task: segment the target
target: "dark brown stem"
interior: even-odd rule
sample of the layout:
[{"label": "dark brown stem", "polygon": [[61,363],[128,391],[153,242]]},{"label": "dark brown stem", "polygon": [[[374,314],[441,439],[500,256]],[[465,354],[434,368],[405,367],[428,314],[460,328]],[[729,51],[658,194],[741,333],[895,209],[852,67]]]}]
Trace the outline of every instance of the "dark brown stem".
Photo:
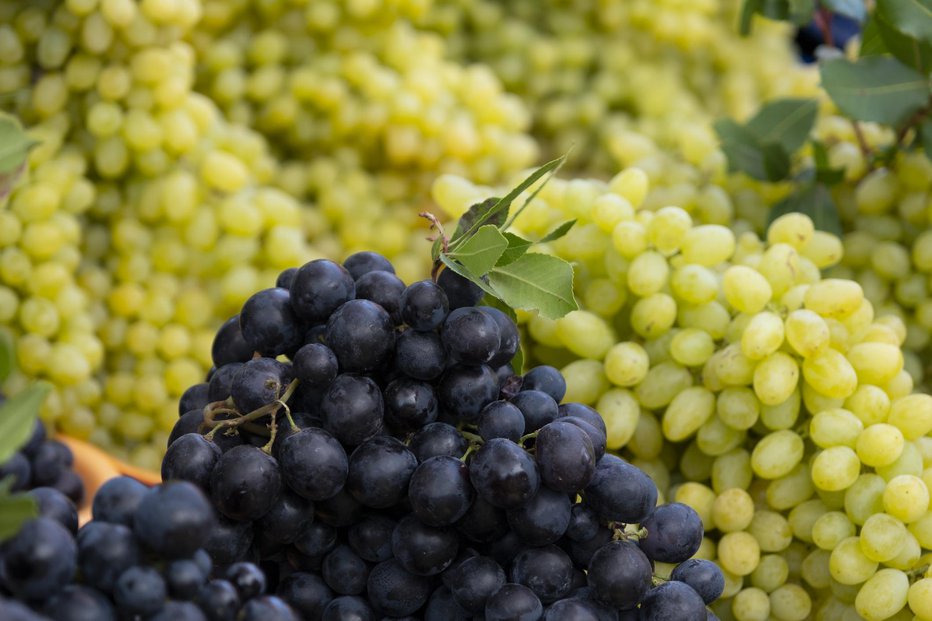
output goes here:
[{"label": "dark brown stem", "polygon": [[863,157],[864,157],[869,166],[872,160],[872,152],[867,142],[862,129],[858,121],[853,120],[851,121],[854,133]]},{"label": "dark brown stem", "polygon": [[834,39],[831,30],[832,14],[829,10],[820,7],[814,16],[814,21],[819,28],[823,36],[824,44],[835,48]]},{"label": "dark brown stem", "polygon": [[898,147],[901,147],[910,129],[911,129],[921,123],[924,119],[932,110],[932,101],[927,106],[919,110],[908,119],[898,131],[896,143]]}]

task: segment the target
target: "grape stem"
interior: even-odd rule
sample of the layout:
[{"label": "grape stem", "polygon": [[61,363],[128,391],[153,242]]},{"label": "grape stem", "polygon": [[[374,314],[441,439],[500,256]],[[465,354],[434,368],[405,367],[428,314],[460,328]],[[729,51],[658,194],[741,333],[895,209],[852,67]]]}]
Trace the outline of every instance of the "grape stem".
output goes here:
[{"label": "grape stem", "polygon": [[484,442],[483,438],[477,434],[472,433],[461,429],[460,433],[464,438],[468,440],[472,443],[480,445]]},{"label": "grape stem", "polygon": [[[211,441],[219,429],[235,428],[251,422],[268,415],[272,416],[273,424],[279,410],[290,399],[297,387],[299,380],[295,379],[289,385],[279,400],[260,407],[253,411],[246,414],[242,414],[234,408],[226,407],[229,400],[209,404],[205,410],[205,424],[213,427],[206,437]],[[215,422],[214,417],[217,413],[226,413],[238,415],[234,418]]]},{"label": "grape stem", "polygon": [[480,447],[476,444],[470,444],[460,459],[463,463],[466,463],[469,456]]},{"label": "grape stem", "polygon": [[525,435],[520,438],[518,444],[523,447],[525,443],[529,440],[534,439],[538,436],[539,430]]}]

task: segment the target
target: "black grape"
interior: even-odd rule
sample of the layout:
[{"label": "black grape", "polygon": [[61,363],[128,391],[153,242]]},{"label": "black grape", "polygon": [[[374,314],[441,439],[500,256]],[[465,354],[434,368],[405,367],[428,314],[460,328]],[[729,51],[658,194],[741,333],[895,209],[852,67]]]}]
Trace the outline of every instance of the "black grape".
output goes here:
[{"label": "black grape", "polygon": [[669,503],[657,507],[646,520],[640,522],[641,526],[647,529],[647,536],[640,539],[639,544],[646,555],[654,561],[672,563],[681,563],[694,555],[701,544],[703,536],[703,526],[700,518],[694,509],[682,503]]}]

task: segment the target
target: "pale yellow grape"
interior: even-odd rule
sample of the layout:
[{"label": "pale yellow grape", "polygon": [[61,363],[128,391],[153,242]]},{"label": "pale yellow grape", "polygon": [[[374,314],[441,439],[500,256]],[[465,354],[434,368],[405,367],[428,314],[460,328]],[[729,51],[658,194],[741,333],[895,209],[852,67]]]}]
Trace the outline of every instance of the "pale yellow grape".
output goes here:
[{"label": "pale yellow grape", "polygon": [[605,421],[606,429],[606,447],[612,450],[617,450],[626,445],[633,435],[638,423],[640,415],[640,407],[635,397],[630,391],[622,389],[609,389],[601,395],[595,407]]},{"label": "pale yellow grape", "polygon": [[913,440],[926,435],[932,430],[932,396],[925,394],[914,394],[899,398],[892,402],[886,422],[897,427],[903,433],[905,440]]},{"label": "pale yellow grape", "polygon": [[799,367],[794,359],[784,352],[774,352],[759,362],[754,369],[753,376],[753,384],[755,393],[764,406],[777,406],[789,400],[796,390],[799,379]]},{"label": "pale yellow grape", "polygon": [[[764,427],[771,430],[787,429],[791,427],[795,424],[800,412],[801,398],[799,390],[793,390],[787,399],[775,405],[770,405],[763,402],[761,409],[760,420]],[[757,395],[757,389],[755,386],[755,391]]]},{"label": "pale yellow grape", "polygon": [[648,251],[639,255],[632,260],[628,272],[627,285],[631,292],[640,297],[645,297],[658,292],[666,286],[669,278],[670,270],[666,259],[660,252]]},{"label": "pale yellow grape", "polygon": [[805,308],[814,311],[823,317],[842,320],[856,312],[861,305],[864,298],[863,290],[859,284],[852,281],[837,279],[826,279],[812,285],[807,289],[804,300]]},{"label": "pale yellow grape", "polygon": [[708,268],[697,264],[686,264],[675,269],[670,278],[670,286],[675,297],[690,305],[701,305],[712,301],[717,297],[719,286],[718,278],[714,272]]},{"label": "pale yellow grape", "polygon": [[814,224],[811,218],[805,214],[793,212],[780,216],[773,221],[767,229],[767,240],[769,244],[785,243],[797,249],[803,248],[813,237],[815,230]]},{"label": "pale yellow grape", "polygon": [[770,593],[771,615],[780,621],[804,621],[809,617],[812,607],[812,601],[807,591],[797,584],[783,584]]},{"label": "pale yellow grape", "polygon": [[872,560],[879,562],[884,562],[893,558],[899,553],[906,542],[907,532],[906,528],[901,521],[885,513],[879,513],[870,516],[863,524],[859,534],[861,548],[863,553]]},{"label": "pale yellow grape", "polygon": [[662,253],[669,255],[677,251],[680,247],[686,234],[692,228],[692,220],[688,213],[680,207],[670,206],[658,209],[648,225],[647,230],[648,241]]},{"label": "pale yellow grape", "polygon": [[841,239],[834,235],[823,231],[815,231],[811,240],[799,251],[802,255],[810,260],[820,269],[825,269],[838,264],[843,259],[844,253],[843,245]]},{"label": "pale yellow grape", "polygon": [[932,548],[932,512],[927,512],[926,514],[908,525],[908,529],[919,542],[923,549],[928,549]]},{"label": "pale yellow grape", "polygon": [[722,455],[741,445],[745,440],[747,432],[743,430],[737,430],[724,424],[717,416],[713,416],[701,427],[696,435],[696,441],[698,445],[705,454],[713,456]]},{"label": "pale yellow grape", "polygon": [[786,518],[781,514],[773,511],[763,510],[757,510],[747,530],[756,538],[762,552],[779,552],[787,548],[793,540],[792,531]]},{"label": "pale yellow grape", "polygon": [[673,501],[687,505],[694,509],[702,521],[704,529],[708,531],[713,528],[713,506],[716,499],[716,495],[712,489],[702,484],[691,481],[687,481],[676,488],[676,490]]},{"label": "pale yellow grape", "polygon": [[557,320],[556,334],[565,347],[582,358],[600,359],[604,357],[615,341],[612,329],[602,318],[590,312],[583,310],[576,310]]},{"label": "pale yellow grape", "polygon": [[895,569],[885,568],[880,570],[863,585],[858,593],[855,603],[858,613],[867,621],[882,621],[891,617],[907,605],[908,596],[910,589],[909,580],[905,573]]},{"label": "pale yellow grape", "polygon": [[737,488],[743,491],[749,486],[753,477],[753,472],[750,466],[750,455],[744,448],[738,448],[715,457],[713,463],[711,477],[713,489],[720,494],[733,488]]},{"label": "pale yellow grape", "polygon": [[712,505],[712,520],[716,528],[724,533],[741,531],[746,529],[750,524],[754,516],[754,503],[748,492],[741,488],[730,488],[719,493]]},{"label": "pale yellow grape", "polygon": [[912,533],[907,530],[905,542],[897,556],[885,562],[886,566],[905,571],[911,570],[915,568],[923,552],[918,540]]},{"label": "pale yellow grape", "polygon": [[866,342],[853,345],[845,355],[857,374],[859,383],[866,384],[883,385],[891,380],[902,370],[904,361],[902,352],[898,346],[882,343]]},{"label": "pale yellow grape", "polygon": [[801,578],[810,586],[815,589],[827,589],[831,584],[831,576],[829,568],[830,556],[830,552],[820,549],[816,549],[811,551],[804,560],[801,566]]},{"label": "pale yellow grape", "polygon": [[857,376],[854,369],[842,353],[834,349],[828,349],[805,359],[802,366],[802,372],[805,382],[821,394],[832,399],[843,399],[853,394],[857,386]]},{"label": "pale yellow grape", "polygon": [[782,556],[775,554],[768,554],[762,556],[758,565],[750,576],[750,582],[752,586],[769,593],[775,590],[787,580],[789,573],[789,569],[786,561]]},{"label": "pale yellow grape", "polygon": [[847,410],[839,408],[818,412],[811,420],[809,426],[809,436],[816,445],[822,448],[828,448],[834,446],[846,446],[854,449],[858,438],[864,427],[860,419]]},{"label": "pale yellow grape", "polygon": [[900,455],[904,448],[905,440],[901,431],[895,426],[884,423],[878,423],[865,428],[859,435],[856,444],[857,455],[864,464],[874,467],[884,466],[893,463]]},{"label": "pale yellow grape", "polygon": [[794,286],[799,278],[800,270],[798,253],[793,247],[786,244],[776,244],[768,248],[763,254],[755,267],[767,280],[770,284],[775,298],[780,298],[790,289]]},{"label": "pale yellow grape", "polygon": [[927,621],[932,619],[932,578],[924,577],[909,585],[907,598],[909,607],[921,621]]},{"label": "pale yellow grape", "polygon": [[641,345],[635,342],[621,342],[612,346],[605,355],[604,364],[605,374],[612,383],[619,386],[634,386],[643,381],[649,371],[650,363],[647,353]]},{"label": "pale yellow grape", "polygon": [[735,235],[730,229],[724,226],[713,224],[694,226],[684,236],[680,246],[681,253],[686,263],[695,264],[707,267],[713,267],[729,260],[734,253],[736,246]]},{"label": "pale yellow grape", "polygon": [[648,409],[657,409],[668,405],[676,395],[693,384],[692,374],[685,368],[671,361],[659,363],[651,368],[644,379],[635,388],[635,393],[642,406]]},{"label": "pale yellow grape", "polygon": [[858,525],[863,525],[870,516],[883,512],[882,496],[887,483],[877,474],[866,473],[860,475],[853,485],[845,490],[844,497],[844,504],[845,510],[852,522]]},{"label": "pale yellow grape", "polygon": [[635,213],[633,206],[625,197],[618,194],[604,194],[597,198],[593,203],[590,215],[592,219],[603,232],[611,233],[616,225],[620,222],[633,220]]},{"label": "pale yellow grape", "polygon": [[677,324],[684,329],[693,328],[702,330],[709,334],[713,339],[721,339],[726,333],[730,320],[729,314],[725,307],[716,301],[696,306],[678,305],[678,313]]},{"label": "pale yellow grape", "polygon": [[900,475],[888,481],[883,493],[883,501],[884,511],[904,523],[908,524],[921,518],[929,509],[930,495],[925,483],[920,477],[912,475]]},{"label": "pale yellow grape", "polygon": [[663,449],[664,445],[663,437],[659,422],[650,412],[642,412],[639,417],[637,426],[627,446],[628,450],[641,459],[648,460],[657,458]]},{"label": "pale yellow grape", "polygon": [[767,487],[766,497],[768,506],[778,510],[784,510],[792,508],[807,500],[815,493],[815,489],[808,466],[801,462],[785,476],[772,480]]},{"label": "pale yellow grape", "polygon": [[642,169],[635,167],[628,167],[613,176],[609,183],[609,187],[610,191],[626,199],[633,207],[639,207],[643,202],[648,192],[649,186],[649,177]]},{"label": "pale yellow grape", "polygon": [[811,499],[800,503],[793,507],[787,518],[794,536],[797,540],[807,543],[813,543],[812,533],[813,527],[817,520],[828,512],[828,509],[822,501],[818,499]]},{"label": "pale yellow grape", "polygon": [[603,364],[596,360],[589,360],[582,359],[572,361],[560,370],[567,383],[567,392],[563,399],[567,401],[575,401],[587,404],[595,403],[599,397],[610,385],[605,375]]},{"label": "pale yellow grape", "polygon": [[683,452],[678,462],[679,470],[688,481],[706,481],[711,475],[712,470],[715,458],[703,453],[696,442],[691,442]]},{"label": "pale yellow grape", "polygon": [[906,442],[900,455],[895,461],[888,465],[876,468],[875,472],[889,482],[894,478],[903,475],[908,475],[921,477],[923,472],[924,467],[922,454],[915,441],[913,442]]},{"label": "pale yellow grape", "polygon": [[672,297],[664,293],[656,293],[647,297],[642,298],[635,303],[631,311],[630,321],[632,329],[640,336],[648,339],[655,338],[664,334],[672,327],[676,319],[677,307],[676,303]]},{"label": "pale yellow grape", "polygon": [[750,533],[743,531],[727,533],[720,538],[718,546],[718,561],[724,569],[736,575],[745,576],[750,574],[760,561],[760,547],[757,541]]},{"label": "pale yellow grape", "polygon": [[716,403],[716,411],[720,419],[726,424],[736,429],[749,429],[757,422],[760,411],[760,403],[753,391],[745,387],[729,387],[719,393]]},{"label": "pale yellow grape", "polygon": [[904,397],[912,393],[914,388],[914,382],[912,376],[904,369],[899,372],[892,380],[883,386],[886,393],[893,399]]},{"label": "pale yellow grape", "polygon": [[763,276],[749,267],[734,264],[725,271],[722,285],[725,298],[732,307],[738,311],[751,314],[760,312],[770,300],[772,295],[771,286]]},{"label": "pale yellow grape", "polygon": [[622,221],[615,226],[612,233],[612,244],[614,249],[623,257],[627,259],[633,259],[643,253],[648,247],[646,227],[639,222],[635,221]]},{"label": "pale yellow grape", "polygon": [[864,554],[861,548],[858,537],[849,537],[839,542],[832,551],[830,561],[830,571],[833,579],[844,585],[854,585],[862,583],[876,572],[879,563],[873,561]]},{"label": "pale yellow grape", "polygon": [[844,407],[856,415],[865,426],[886,422],[891,408],[892,402],[889,396],[882,388],[870,385],[862,385],[844,402]]},{"label": "pale yellow grape", "polygon": [[751,464],[755,474],[766,479],[772,479],[783,476],[792,470],[802,459],[804,451],[804,444],[799,435],[789,430],[779,430],[771,433],[762,438],[753,449],[751,457]]},{"label": "pale yellow grape", "polygon": [[752,317],[742,333],[741,340],[742,351],[746,357],[752,360],[760,360],[777,351],[783,343],[784,335],[784,324],[782,320],[777,314],[769,312],[759,312]]},{"label": "pale yellow grape", "polygon": [[715,397],[713,393],[704,387],[691,387],[683,390],[676,395],[667,407],[662,418],[662,427],[664,435],[667,439],[676,442],[682,441],[693,435],[715,412]]},{"label": "pale yellow grape", "polygon": [[708,362],[714,369],[716,377],[725,386],[739,386],[746,385],[752,382],[755,370],[755,363],[746,357],[738,344],[731,344],[715,353]]},{"label": "pale yellow grape", "polygon": [[844,539],[854,536],[856,532],[856,527],[844,512],[838,511],[829,511],[818,518],[812,526],[812,541],[823,550],[831,551]]},{"label": "pale yellow grape", "polygon": [[767,593],[761,589],[753,587],[743,589],[735,595],[731,602],[731,611],[736,621],[767,621],[770,617],[770,601]]},{"label": "pale yellow grape", "polygon": [[821,316],[810,310],[798,309],[790,312],[785,321],[785,335],[787,341],[797,353],[805,358],[821,352],[829,347],[830,339],[829,327]]},{"label": "pale yellow grape", "polygon": [[813,483],[821,490],[830,491],[838,491],[846,489],[853,485],[858,478],[861,466],[860,459],[854,450],[847,446],[840,445],[827,448],[816,455],[811,464],[811,475]]},{"label": "pale yellow grape", "polygon": [[670,355],[678,362],[686,366],[696,367],[702,365],[711,357],[715,350],[715,344],[713,338],[706,331],[694,328],[686,328],[677,332],[670,344]]}]

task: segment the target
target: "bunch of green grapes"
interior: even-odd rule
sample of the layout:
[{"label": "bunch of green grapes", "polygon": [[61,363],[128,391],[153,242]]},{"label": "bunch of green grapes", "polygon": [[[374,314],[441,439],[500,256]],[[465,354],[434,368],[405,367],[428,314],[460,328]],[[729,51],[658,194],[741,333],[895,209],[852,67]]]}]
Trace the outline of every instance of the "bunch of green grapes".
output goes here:
[{"label": "bunch of green grapes", "polygon": [[[895,315],[878,315],[857,281],[823,277],[821,272],[842,260],[843,244],[836,236],[816,230],[809,216],[791,213],[774,221],[765,240],[715,224],[695,224],[689,211],[672,205],[655,210],[644,208],[651,190],[647,173],[630,167],[608,180],[551,180],[515,221],[515,232],[534,238],[571,217],[578,222],[566,237],[550,244],[548,251],[577,263],[575,289],[583,307],[556,321],[524,314],[525,343],[532,360],[561,367],[568,384],[567,399],[594,405],[606,419],[609,446],[651,475],[666,498],[691,505],[701,515],[708,535],[698,555],[718,561],[726,577],[725,599],[715,607],[720,619],[801,621],[816,613],[827,619],[865,618],[871,621],[902,615],[911,592],[913,611],[920,614],[925,582],[909,587],[923,569],[922,551],[932,549],[932,512],[928,506],[932,472],[932,396],[913,393],[913,378],[904,367],[905,323]],[[444,178],[435,186],[435,197],[451,211],[490,192],[460,179]]]},{"label": "bunch of green grapes", "polygon": [[[422,274],[427,267],[418,204],[425,201],[430,182],[438,174],[448,172],[464,175],[483,183],[498,182],[537,160],[537,144],[527,133],[531,117],[517,96],[505,92],[498,78],[484,64],[466,65],[449,60],[446,39],[417,26],[431,12],[431,0],[291,0],[206,0],[203,19],[189,37],[199,57],[197,89],[212,99],[230,120],[250,126],[266,136],[283,164],[275,182],[294,196],[313,200],[332,230],[320,241],[335,256],[358,250],[375,250],[393,259],[409,277]],[[418,243],[412,243],[412,231],[418,231]]]},{"label": "bunch of green grapes", "polygon": [[21,381],[33,376],[47,376],[58,387],[45,406],[44,418],[69,434],[89,439],[136,464],[157,469],[167,435],[177,419],[177,399],[187,386],[202,381],[210,366],[210,345],[216,326],[236,311],[247,296],[283,268],[321,255],[307,241],[319,219],[302,210],[299,201],[271,184],[279,170],[262,135],[227,121],[212,102],[193,90],[196,56],[184,37],[201,17],[199,1],[69,0],[62,2],[0,2],[0,93],[4,107],[17,115],[42,142],[30,157],[28,171],[2,208],[0,320],[15,333]]}]

